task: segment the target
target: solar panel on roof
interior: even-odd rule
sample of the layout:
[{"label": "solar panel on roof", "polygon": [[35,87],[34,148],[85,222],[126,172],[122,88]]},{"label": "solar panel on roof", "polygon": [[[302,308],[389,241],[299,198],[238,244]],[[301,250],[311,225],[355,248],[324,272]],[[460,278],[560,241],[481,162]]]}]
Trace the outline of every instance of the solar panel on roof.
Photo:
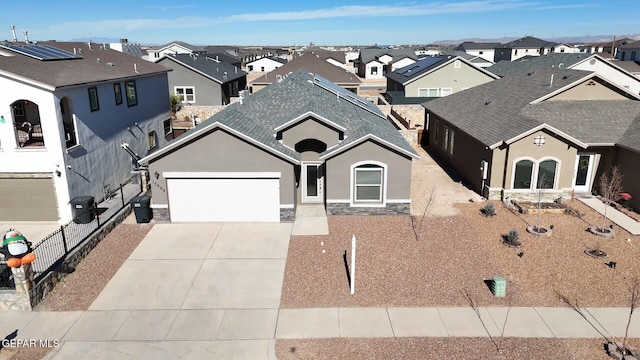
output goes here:
[{"label": "solar panel on roof", "polygon": [[73,59],[79,59],[83,57],[48,45],[24,44],[22,45],[6,43],[1,43],[0,47],[20,54],[28,56],[41,61]]},{"label": "solar panel on roof", "polygon": [[383,118],[385,117],[381,112],[377,106],[372,102],[364,99],[326,79],[321,76],[316,74],[314,77],[314,83],[322,88],[331,92],[340,98],[342,98],[363,109]]}]

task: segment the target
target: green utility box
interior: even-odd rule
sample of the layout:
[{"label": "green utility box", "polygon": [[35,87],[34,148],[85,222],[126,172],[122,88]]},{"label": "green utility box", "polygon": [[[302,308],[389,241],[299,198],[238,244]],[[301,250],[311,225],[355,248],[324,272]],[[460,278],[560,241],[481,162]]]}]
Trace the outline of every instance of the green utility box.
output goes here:
[{"label": "green utility box", "polygon": [[500,276],[494,276],[492,280],[492,293],[493,293],[495,297],[505,297],[506,293],[506,279]]}]

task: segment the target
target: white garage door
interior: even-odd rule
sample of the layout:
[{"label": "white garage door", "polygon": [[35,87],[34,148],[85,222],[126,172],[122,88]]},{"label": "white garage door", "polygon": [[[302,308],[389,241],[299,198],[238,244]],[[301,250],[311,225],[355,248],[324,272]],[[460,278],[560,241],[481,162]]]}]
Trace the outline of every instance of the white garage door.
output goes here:
[{"label": "white garage door", "polygon": [[280,194],[279,187],[280,173],[266,172],[268,173],[164,173],[167,183],[170,216],[172,222],[280,222]]}]

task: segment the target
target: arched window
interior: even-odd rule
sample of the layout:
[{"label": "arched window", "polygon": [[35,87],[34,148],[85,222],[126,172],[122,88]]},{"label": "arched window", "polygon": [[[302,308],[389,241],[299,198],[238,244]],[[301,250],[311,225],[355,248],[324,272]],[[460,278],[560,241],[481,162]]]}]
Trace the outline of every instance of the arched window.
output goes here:
[{"label": "arched window", "polygon": [[31,101],[22,99],[11,104],[16,140],[18,147],[44,147],[44,141],[38,105]]},{"label": "arched window", "polygon": [[538,166],[537,189],[553,189],[555,184],[556,172],[558,163],[554,160],[545,160],[540,162]]},{"label": "arched window", "polygon": [[530,160],[521,160],[516,163],[515,168],[515,172],[513,186],[514,189],[530,189],[532,180],[534,166],[534,162]]},{"label": "arched window", "polygon": [[351,165],[351,169],[352,173],[351,178],[351,202],[352,206],[385,206],[386,202],[386,179],[387,165],[376,161],[364,161]]}]

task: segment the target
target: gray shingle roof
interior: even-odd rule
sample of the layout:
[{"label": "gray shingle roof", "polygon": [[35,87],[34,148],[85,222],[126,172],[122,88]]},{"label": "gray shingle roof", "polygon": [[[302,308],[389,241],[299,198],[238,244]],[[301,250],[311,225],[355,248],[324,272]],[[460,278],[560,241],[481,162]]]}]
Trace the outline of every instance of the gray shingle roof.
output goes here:
[{"label": "gray shingle roof", "polygon": [[362,63],[368,63],[374,60],[376,60],[385,55],[390,55],[393,59],[392,63],[405,58],[409,58],[417,61],[417,57],[414,50],[410,48],[394,49],[381,49],[375,48],[373,49],[361,49],[359,58]]},{"label": "gray shingle roof", "polygon": [[531,70],[537,68],[569,68],[580,62],[594,56],[593,54],[577,53],[572,54],[566,53],[553,53],[553,54],[538,56],[528,56],[512,61],[503,60],[487,68],[487,70],[501,77],[508,75]]},{"label": "gray shingle roof", "polygon": [[237,67],[228,63],[222,62],[221,61],[217,62],[213,59],[206,56],[196,56],[189,54],[173,54],[163,57],[165,58],[195,70],[214,79],[220,83],[225,83],[246,76],[246,73]]},{"label": "gray shingle roof", "polygon": [[294,58],[285,64],[254,80],[251,84],[270,84],[277,81],[278,76],[285,76],[290,73],[300,69],[304,69],[309,72],[320,75],[334,83],[341,85],[357,85],[361,84],[361,80],[354,74],[340,67],[334,65],[314,54],[308,53]]},{"label": "gray shingle roof", "polygon": [[457,50],[462,50],[460,51],[469,50],[489,50],[494,49],[498,47],[501,47],[502,43],[495,43],[493,42],[487,43],[465,42],[463,42],[458,46]]},{"label": "gray shingle roof", "polygon": [[168,69],[162,66],[119,51],[104,48],[99,44],[93,43],[90,50],[87,43],[77,42],[39,42],[38,45],[49,45],[73,53],[74,49],[82,58],[78,59],[47,61],[42,61],[4,49],[1,51],[14,56],[0,56],[0,72],[33,80],[56,88],[61,87],[142,76],[152,74],[167,73]]},{"label": "gray shingle roof", "polygon": [[[539,68],[531,72],[519,73],[448,96],[427,102],[422,105],[428,110],[445,119],[461,130],[488,146],[514,138],[544,123],[564,132],[584,143],[614,143],[623,138],[623,134],[640,112],[640,101],[629,100],[595,101],[549,101],[531,105],[529,103],[577,81],[592,73],[575,70]],[[640,142],[633,144],[634,136],[628,134],[629,147],[640,149]],[[600,134],[593,134],[593,129],[601,129]],[[553,85],[550,76],[554,75]]]},{"label": "gray shingle roof", "polygon": [[414,63],[401,68],[391,73],[387,73],[386,77],[399,83],[403,84],[409,81],[425,74],[453,59],[451,56],[437,56],[433,57],[428,57],[421,59]]},{"label": "gray shingle roof", "polygon": [[296,160],[300,160],[300,154],[280,143],[275,137],[275,129],[307,113],[312,112],[333,122],[346,129],[344,140],[336,147],[327,150],[320,156],[347,148],[363,137],[369,135],[375,136],[408,154],[417,155],[409,144],[383,115],[377,115],[340,97],[315,84],[313,74],[303,70],[297,70],[286,77],[283,81],[275,83],[260,91],[250,95],[241,102],[236,102],[200,124],[194,129],[177,138],[156,153],[149,156],[145,161],[153,158],[192,132],[212,126],[219,123],[236,131],[256,142]]},{"label": "gray shingle roof", "polygon": [[498,46],[498,48],[509,48],[516,49],[523,48],[521,49],[528,48],[535,48],[552,47],[556,45],[557,43],[544,40],[529,36],[527,36],[522,38],[511,41],[506,43],[501,46]]}]

